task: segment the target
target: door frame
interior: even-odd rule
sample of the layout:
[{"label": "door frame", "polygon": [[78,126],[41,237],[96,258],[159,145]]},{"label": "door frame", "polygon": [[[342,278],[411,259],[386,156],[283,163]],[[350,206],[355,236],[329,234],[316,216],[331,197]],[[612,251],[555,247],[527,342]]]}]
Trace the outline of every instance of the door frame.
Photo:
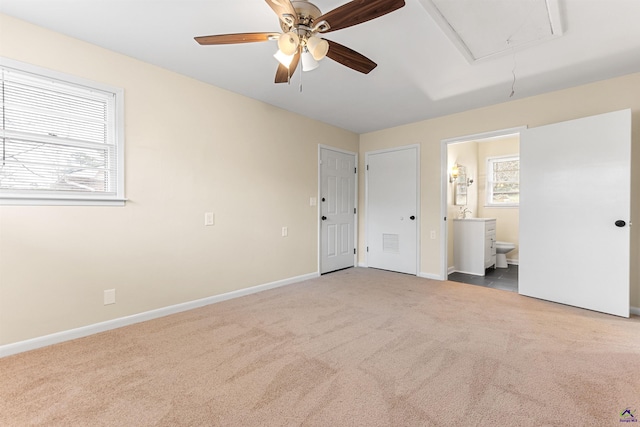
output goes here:
[{"label": "door frame", "polygon": [[354,193],[354,205],[356,208],[356,213],[354,216],[354,225],[353,229],[354,235],[354,247],[356,250],[354,256],[354,267],[357,266],[358,248],[358,218],[359,214],[358,209],[358,175],[357,171],[358,165],[358,153],[338,148],[323,144],[318,144],[318,156],[317,160],[318,168],[318,184],[316,200],[317,243],[317,274],[320,275],[321,269],[322,250],[321,243],[322,238],[321,219],[321,201],[320,203],[322,188],[322,171],[321,162],[323,149],[354,156],[354,163],[356,170],[354,181],[355,190]]},{"label": "door frame", "polygon": [[[367,167],[369,156],[379,154],[398,151],[416,148],[416,225],[416,276],[421,276],[421,262],[421,226],[421,186],[420,171],[421,157],[420,144],[412,144],[403,146],[396,147],[365,152],[365,199],[364,203],[365,213],[365,247],[369,247],[369,221],[368,194],[369,188]],[[369,267],[369,255],[367,250],[366,254],[364,267]]]},{"label": "door frame", "polygon": [[527,125],[480,133],[449,138],[441,140],[441,190],[440,241],[440,263],[441,267],[438,279],[445,281],[448,277],[448,220],[447,216],[448,212],[448,189],[449,183],[447,166],[448,164],[448,148],[449,144],[468,142],[479,140],[485,140],[495,138],[501,138],[508,135],[519,134],[528,127]]}]

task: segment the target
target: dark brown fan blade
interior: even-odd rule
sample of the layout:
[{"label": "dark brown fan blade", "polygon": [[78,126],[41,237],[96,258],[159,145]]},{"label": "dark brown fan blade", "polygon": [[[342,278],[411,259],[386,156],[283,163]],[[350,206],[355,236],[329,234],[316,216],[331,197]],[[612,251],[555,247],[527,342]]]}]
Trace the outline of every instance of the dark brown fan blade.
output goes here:
[{"label": "dark brown fan blade", "polygon": [[267,3],[284,23],[290,26],[298,24],[298,17],[296,12],[293,6],[289,0],[266,0]]},{"label": "dark brown fan blade", "polygon": [[374,19],[394,11],[404,6],[405,0],[354,0],[328,12],[314,20],[314,24],[325,20],[329,25],[330,29],[321,32],[329,32],[349,27]]},{"label": "dark brown fan blade", "polygon": [[275,79],[275,83],[285,83],[289,82],[290,77],[292,77],[296,69],[300,59],[300,54],[299,52],[295,54],[289,67],[289,69],[283,65],[279,64],[276,74]]},{"label": "dark brown fan blade", "polygon": [[326,56],[339,63],[361,73],[367,74],[373,70],[377,65],[377,64],[361,54],[351,49],[333,41],[327,40],[329,44],[329,49]]},{"label": "dark brown fan blade", "polygon": [[280,36],[280,33],[264,32],[258,33],[245,33],[229,34],[215,35],[195,37],[196,42],[202,45],[210,45],[233,44],[242,43],[263,42]]}]

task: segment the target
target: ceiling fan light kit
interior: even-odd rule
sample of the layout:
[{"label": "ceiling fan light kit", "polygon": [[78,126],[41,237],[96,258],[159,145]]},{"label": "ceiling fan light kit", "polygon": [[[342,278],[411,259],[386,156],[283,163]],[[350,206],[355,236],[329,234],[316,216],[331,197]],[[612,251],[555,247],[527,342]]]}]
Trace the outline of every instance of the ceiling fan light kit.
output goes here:
[{"label": "ceiling fan light kit", "polygon": [[[319,66],[318,61],[323,59],[328,51],[328,42],[320,38],[313,36],[307,36],[308,32],[302,34],[301,38],[293,31],[288,31],[279,36],[278,41],[278,50],[274,56],[281,64],[288,68],[292,61],[293,57],[300,49],[301,53],[302,70],[306,72],[316,69]],[[297,31],[301,30],[298,27]],[[305,31],[307,29],[301,28]]]},{"label": "ceiling fan light kit", "polygon": [[301,57],[302,66],[302,70],[306,72],[311,71],[315,69],[319,66],[318,62],[308,50],[305,46],[302,52]]},{"label": "ceiling fan light kit", "polygon": [[306,44],[307,48],[315,60],[319,61],[325,57],[328,51],[329,45],[327,41],[315,36],[310,36],[307,40]]},{"label": "ceiling fan light kit", "polygon": [[363,74],[369,74],[378,64],[347,47],[318,36],[322,34],[360,24],[397,10],[405,5],[405,0],[353,0],[323,15],[318,7],[306,0],[266,0],[266,2],[279,17],[282,34],[270,32],[229,34],[195,37],[196,42],[203,45],[233,44],[277,40],[278,50],[274,56],[279,62],[274,83],[288,83],[300,61],[303,71],[310,71],[318,67],[318,62],[326,57]]},{"label": "ceiling fan light kit", "polygon": [[281,35],[278,40],[278,47],[281,52],[286,55],[293,55],[297,50],[300,44],[300,39],[296,33],[292,32],[288,32]]},{"label": "ceiling fan light kit", "polygon": [[292,62],[295,55],[296,54],[292,54],[288,55],[284,53],[280,50],[279,50],[274,54],[274,58],[278,60],[279,63],[288,68]]}]

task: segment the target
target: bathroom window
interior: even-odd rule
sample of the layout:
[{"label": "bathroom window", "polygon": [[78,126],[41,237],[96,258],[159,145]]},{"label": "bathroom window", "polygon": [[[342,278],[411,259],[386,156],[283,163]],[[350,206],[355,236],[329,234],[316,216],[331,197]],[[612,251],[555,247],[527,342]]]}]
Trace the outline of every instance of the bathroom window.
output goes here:
[{"label": "bathroom window", "polygon": [[123,90],[0,57],[0,191],[0,204],[41,205],[124,205],[124,163]]},{"label": "bathroom window", "polygon": [[487,206],[518,206],[519,202],[519,156],[509,156],[507,157],[495,157],[487,159],[487,167],[486,200]]}]

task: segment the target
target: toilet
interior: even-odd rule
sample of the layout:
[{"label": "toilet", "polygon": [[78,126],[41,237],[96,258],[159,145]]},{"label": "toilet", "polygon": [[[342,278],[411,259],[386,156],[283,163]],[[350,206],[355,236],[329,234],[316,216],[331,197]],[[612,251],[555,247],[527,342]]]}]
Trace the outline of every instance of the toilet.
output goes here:
[{"label": "toilet", "polygon": [[514,243],[497,241],[495,242],[496,248],[496,268],[508,268],[507,260],[506,258],[506,254],[514,249],[515,249],[516,245]]}]

